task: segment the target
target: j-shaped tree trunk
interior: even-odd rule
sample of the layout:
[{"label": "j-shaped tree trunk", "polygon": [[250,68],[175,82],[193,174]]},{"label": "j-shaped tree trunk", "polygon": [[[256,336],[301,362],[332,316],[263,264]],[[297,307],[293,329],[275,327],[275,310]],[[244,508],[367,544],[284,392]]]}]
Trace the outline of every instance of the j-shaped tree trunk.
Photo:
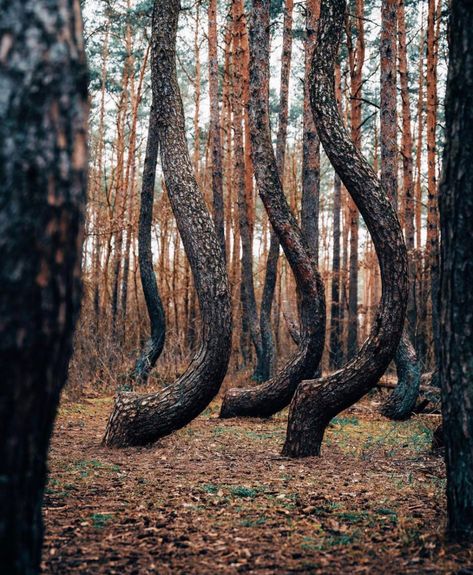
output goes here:
[{"label": "j-shaped tree trunk", "polygon": [[323,146],[331,162],[361,213],[373,240],[381,268],[383,286],[381,303],[370,335],[356,356],[342,369],[325,378],[302,382],[298,387],[290,407],[287,435],[283,453],[292,457],[319,455],[325,429],[333,417],[356,402],[374,386],[385,371],[397,348],[402,332],[407,302],[407,255],[401,228],[393,207],[369,163],[365,160],[345,130],[336,102],[334,76],[335,61],[343,27],[346,6],[344,0],[322,0],[317,40],[312,63],[311,82],[311,99],[316,127]]},{"label": "j-shaped tree trunk", "polygon": [[285,198],[271,140],[269,114],[269,66],[270,0],[253,0],[250,29],[250,90],[249,115],[253,162],[257,187],[271,223],[293,272],[301,295],[301,341],[297,352],[280,372],[271,379],[255,388],[242,390],[232,389],[224,396],[220,417],[249,416],[268,417],[288,405],[299,382],[313,374],[319,363],[323,351],[325,327],[325,305],[323,284],[307,245]]},{"label": "j-shaped tree trunk", "polygon": [[186,372],[174,383],[157,393],[141,395],[130,393],[119,394],[107,426],[104,441],[109,446],[145,445],[187,424],[201,412],[216,395],[227,370],[231,344],[231,314],[229,290],[222,248],[194,175],[187,146],[183,111],[176,71],[176,38],[180,5],[180,0],[156,0],[153,12],[152,33],[152,87],[157,119],[157,133],[166,187],[171,205],[191,268],[200,305],[202,329],[202,343]]},{"label": "j-shaped tree trunk", "polygon": [[[399,8],[399,0],[383,0],[381,12],[381,41],[380,54],[381,58],[380,105],[381,184],[386,193],[396,210],[398,206],[398,186],[397,109],[397,20]],[[419,391],[421,370],[415,350],[410,340],[408,330],[404,329],[400,344],[394,359],[397,368],[398,384],[381,408],[381,413],[390,419],[401,420],[410,417],[415,407]]]},{"label": "j-shaped tree trunk", "polygon": [[81,279],[80,269],[87,176],[87,78],[79,0],[12,0],[2,4],[0,11],[0,91],[1,95],[0,116],[0,286],[0,573],[11,575],[32,575],[40,572],[43,527],[41,509],[47,474],[47,452],[61,390],[66,380],[74,328],[80,305]]},{"label": "j-shaped tree trunk", "polygon": [[473,295],[472,287],[473,281],[473,236],[470,231],[473,214],[473,173],[471,168],[473,160],[473,12],[470,0],[452,0],[450,22],[450,61],[447,85],[446,108],[446,145],[444,155],[444,169],[440,192],[441,256],[440,281],[440,296],[437,304],[441,319],[441,343],[439,363],[442,398],[443,430],[447,476],[448,530],[451,536],[458,540],[473,539]]},{"label": "j-shaped tree trunk", "polygon": [[141,281],[149,318],[151,331],[149,339],[145,343],[136,362],[130,378],[132,384],[143,385],[147,383],[149,375],[161,354],[164,347],[166,330],[165,315],[163,306],[160,296],[153,265],[153,258],[151,240],[156,169],[158,152],[157,119],[156,106],[153,102],[150,112],[146,153],[143,172],[138,239],[139,261]]}]

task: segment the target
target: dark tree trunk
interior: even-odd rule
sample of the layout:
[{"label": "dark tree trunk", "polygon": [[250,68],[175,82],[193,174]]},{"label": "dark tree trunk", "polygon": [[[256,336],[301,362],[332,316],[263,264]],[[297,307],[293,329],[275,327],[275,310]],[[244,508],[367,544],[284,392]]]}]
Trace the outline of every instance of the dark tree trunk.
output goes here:
[{"label": "dark tree trunk", "polygon": [[41,508],[47,473],[47,452],[62,387],[65,383],[72,349],[72,338],[80,303],[81,288],[80,269],[87,176],[87,78],[79,1],[14,0],[2,3],[0,10],[0,94],[0,251],[1,255],[0,280],[2,293],[0,305],[0,572],[10,575],[31,575],[39,573],[43,532]]},{"label": "dark tree trunk", "polygon": [[448,531],[457,540],[473,538],[473,298],[473,236],[471,232],[471,223],[473,219],[473,94],[473,12],[470,0],[452,0],[450,22],[450,61],[447,85],[446,108],[446,141],[443,177],[440,190],[441,256],[441,291],[437,304],[441,319],[440,377],[442,392],[443,433],[446,449],[448,518]]},{"label": "dark tree trunk", "polygon": [[186,140],[183,108],[176,74],[176,38],[180,5],[180,0],[157,0],[154,7],[152,29],[152,88],[157,117],[157,132],[166,187],[171,205],[191,268],[200,305],[202,330],[202,344],[186,372],[175,382],[158,393],[142,395],[124,393],[117,396],[114,409],[110,417],[104,439],[105,444],[112,446],[145,445],[187,424],[203,410],[218,392],[227,369],[231,346],[231,305],[223,252],[212,221],[194,176]]},{"label": "dark tree trunk", "polygon": [[154,367],[164,347],[166,331],[165,314],[159,291],[153,264],[152,243],[152,227],[156,169],[158,152],[157,113],[156,105],[153,101],[150,112],[146,153],[143,171],[138,239],[138,252],[141,281],[149,318],[151,331],[150,338],[146,341],[136,362],[131,377],[131,384],[142,385],[147,383],[151,371]]},{"label": "dark tree trunk", "polygon": [[[397,21],[399,0],[383,0],[381,14],[382,25],[380,54],[381,58],[380,113],[381,180],[381,184],[396,210],[398,203],[398,180],[397,117],[397,55]],[[398,349],[394,359],[396,364],[398,377],[398,385],[381,408],[381,413],[390,419],[401,420],[410,417],[415,407],[419,390],[421,372],[414,347],[409,340],[409,332],[405,329]]]},{"label": "dark tree trunk", "polygon": [[257,187],[271,223],[293,272],[301,295],[301,342],[297,353],[275,377],[255,388],[246,390],[231,390],[225,395],[221,411],[221,417],[248,416],[270,416],[288,405],[299,381],[312,375],[320,362],[324,344],[325,326],[325,306],[323,285],[304,238],[290,209],[285,198],[271,141],[269,114],[269,0],[254,0],[250,28],[250,91],[249,114],[253,161]]},{"label": "dark tree trunk", "polygon": [[[260,312],[261,354],[253,376],[255,380],[263,382],[268,380],[273,374],[274,360],[274,347],[271,324],[271,313],[276,283],[279,257],[279,243],[276,233],[271,229],[269,250],[266,264],[266,268]],[[276,162],[278,167],[281,183],[284,179],[284,172],[287,137],[289,102],[289,86],[292,51],[293,0],[286,0],[284,14],[283,37],[280,83],[279,120],[276,144]]]},{"label": "dark tree trunk", "polygon": [[344,21],[346,5],[344,0],[322,0],[317,40],[312,63],[311,82],[311,99],[316,127],[323,146],[331,162],[361,213],[373,240],[381,268],[383,286],[381,303],[369,337],[355,357],[341,370],[325,378],[302,382],[298,387],[290,407],[287,435],[283,453],[292,457],[319,455],[325,429],[333,417],[356,402],[375,386],[393,357],[402,333],[407,301],[407,256],[401,228],[395,212],[372,168],[364,158],[346,132],[336,102],[334,82],[334,68]]},{"label": "dark tree trunk", "polygon": [[218,89],[219,84],[218,79],[217,24],[217,0],[210,0],[208,10],[209,83],[210,121],[210,134],[212,161],[212,183],[213,217],[218,237],[225,255],[224,209],[222,154],[221,132],[219,106]]},{"label": "dark tree trunk", "polygon": [[403,420],[409,418],[415,410],[420,387],[421,369],[415,350],[405,328],[394,359],[396,364],[398,381],[396,387],[381,407],[381,413],[388,418],[395,420]]}]

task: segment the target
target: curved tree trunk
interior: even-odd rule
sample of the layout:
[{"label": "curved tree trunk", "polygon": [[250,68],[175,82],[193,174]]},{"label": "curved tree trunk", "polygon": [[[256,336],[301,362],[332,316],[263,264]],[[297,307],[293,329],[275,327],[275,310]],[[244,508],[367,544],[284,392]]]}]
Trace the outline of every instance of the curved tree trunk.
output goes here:
[{"label": "curved tree trunk", "polygon": [[374,386],[387,368],[397,348],[402,332],[407,302],[407,256],[401,228],[395,212],[372,168],[357,149],[345,130],[336,102],[334,82],[334,67],[343,26],[346,5],[344,0],[322,0],[317,41],[312,63],[311,84],[311,98],[316,126],[323,146],[330,160],[360,211],[372,237],[380,264],[383,286],[381,303],[370,336],[358,353],[343,369],[319,380],[302,382],[298,387],[291,404],[286,441],[283,450],[284,455],[295,457],[319,455],[325,429],[333,417],[356,402]]},{"label": "curved tree trunk", "polygon": [[[381,13],[382,17],[381,42],[380,125],[381,165],[381,184],[386,193],[396,210],[398,206],[398,180],[397,115],[397,49],[397,19],[399,8],[399,0],[383,0]],[[394,359],[397,368],[398,380],[398,385],[381,408],[381,413],[390,419],[400,420],[408,418],[415,408],[420,385],[421,370],[414,347],[410,341],[407,324]],[[406,122],[402,126],[406,131]]]},{"label": "curved tree trunk", "polygon": [[166,327],[164,309],[160,296],[153,265],[153,258],[151,240],[156,169],[158,152],[157,123],[156,105],[153,101],[150,112],[146,153],[143,171],[138,240],[140,275],[151,328],[150,338],[146,341],[136,362],[130,377],[132,384],[142,385],[146,384],[150,373],[162,352],[165,341]]},{"label": "curved tree trunk", "polygon": [[87,124],[88,116],[86,63],[82,35],[80,0],[11,0],[2,3],[0,11],[0,91],[1,95],[0,116],[0,286],[0,572],[6,575],[32,575],[40,572],[43,526],[41,509],[47,474],[47,453],[61,391],[66,381],[74,328],[79,311],[81,292],[80,268],[87,181]]},{"label": "curved tree trunk", "polygon": [[119,394],[107,426],[104,442],[111,446],[145,445],[187,424],[203,410],[217,393],[227,370],[231,346],[231,312],[229,290],[222,248],[193,173],[186,140],[183,108],[176,73],[176,38],[180,5],[180,0],[156,0],[153,12],[152,37],[152,87],[157,116],[157,132],[166,187],[179,230],[192,271],[200,305],[202,329],[202,344],[187,370],[177,381],[158,393],[142,395],[130,393]]},{"label": "curved tree trunk", "polygon": [[271,223],[293,272],[301,295],[301,342],[297,353],[275,377],[253,389],[231,390],[224,396],[220,417],[249,416],[268,417],[288,405],[299,382],[313,374],[320,361],[324,345],[325,325],[325,306],[323,285],[305,241],[285,198],[271,140],[268,101],[269,79],[269,0],[254,0],[250,29],[250,92],[249,115],[253,162],[258,190]]},{"label": "curved tree trunk", "polygon": [[456,540],[473,539],[473,290],[473,236],[471,232],[471,224],[473,216],[473,139],[473,12],[470,0],[452,0],[450,22],[450,60],[447,85],[446,106],[446,143],[444,155],[444,168],[440,191],[441,257],[440,280],[440,296],[437,304],[441,319],[441,344],[439,361],[447,482],[448,533]]}]

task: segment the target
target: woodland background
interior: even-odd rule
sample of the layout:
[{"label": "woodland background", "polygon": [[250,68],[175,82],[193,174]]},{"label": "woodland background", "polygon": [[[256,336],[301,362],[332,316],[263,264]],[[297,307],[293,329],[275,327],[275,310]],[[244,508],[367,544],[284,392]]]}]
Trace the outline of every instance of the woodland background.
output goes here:
[{"label": "woodland background", "polygon": [[[137,253],[140,192],[151,94],[149,64],[150,17],[152,1],[111,2],[90,0],[84,3],[85,35],[91,78],[90,150],[91,156],[85,251],[83,257],[85,296],[70,374],[69,389],[75,393],[90,384],[96,388],[120,385],[120,376],[129,372],[150,329],[141,286]],[[303,170],[304,122],[304,44],[307,40],[305,6],[288,0],[272,2],[270,106],[275,147],[282,144],[284,190],[291,207],[304,226],[304,217],[315,220],[314,247],[325,286],[327,311],[326,346],[322,366],[324,371],[342,366],[367,337],[380,295],[380,279],[376,256],[363,223],[320,146],[316,146],[308,172]],[[409,329],[424,373],[434,369],[431,284],[437,268],[438,238],[437,186],[442,148],[444,114],[443,103],[447,66],[446,9],[441,0],[400,2],[398,12],[397,136],[399,189],[398,208],[411,259],[411,294],[408,313]],[[226,258],[231,285],[234,328],[230,374],[241,372],[246,380],[255,370],[255,349],[252,343],[252,324],[257,323],[270,244],[270,226],[253,181],[247,117],[243,110],[248,96],[248,43],[244,2],[218,2],[217,42],[222,153]],[[154,264],[167,324],[165,348],[150,381],[159,385],[172,379],[185,367],[198,343],[199,311],[190,271],[158,169],[152,231]],[[380,164],[380,11],[379,2],[359,0],[352,2],[341,51],[337,81],[341,108],[347,125],[376,170]],[[178,41],[178,71],[185,112],[188,142],[200,186],[212,213],[212,158],[209,131],[210,115],[207,2],[188,2],[183,6]],[[294,349],[297,341],[298,315],[295,282],[283,254],[279,259],[271,321],[275,344],[275,365],[281,365]],[[315,183],[316,195],[310,205],[303,206],[304,177]],[[244,195],[239,197],[239,168],[243,163]],[[244,286],[249,286],[250,297],[246,299]]]}]

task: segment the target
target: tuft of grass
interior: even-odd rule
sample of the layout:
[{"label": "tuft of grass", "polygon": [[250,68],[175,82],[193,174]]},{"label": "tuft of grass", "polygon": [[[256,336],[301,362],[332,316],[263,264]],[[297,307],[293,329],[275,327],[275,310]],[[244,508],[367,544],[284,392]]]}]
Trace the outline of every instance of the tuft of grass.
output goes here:
[{"label": "tuft of grass", "polygon": [[213,484],[205,484],[202,486],[202,490],[207,493],[212,494],[216,494],[218,491],[218,486],[217,486]]},{"label": "tuft of grass", "polygon": [[258,490],[258,489],[246,487],[244,486],[237,486],[235,487],[231,487],[230,490],[231,495],[235,497],[248,498],[253,498],[257,496],[259,491]]},{"label": "tuft of grass", "polygon": [[90,516],[91,518],[93,527],[97,529],[103,529],[113,517],[113,514],[105,513],[95,513]]}]

